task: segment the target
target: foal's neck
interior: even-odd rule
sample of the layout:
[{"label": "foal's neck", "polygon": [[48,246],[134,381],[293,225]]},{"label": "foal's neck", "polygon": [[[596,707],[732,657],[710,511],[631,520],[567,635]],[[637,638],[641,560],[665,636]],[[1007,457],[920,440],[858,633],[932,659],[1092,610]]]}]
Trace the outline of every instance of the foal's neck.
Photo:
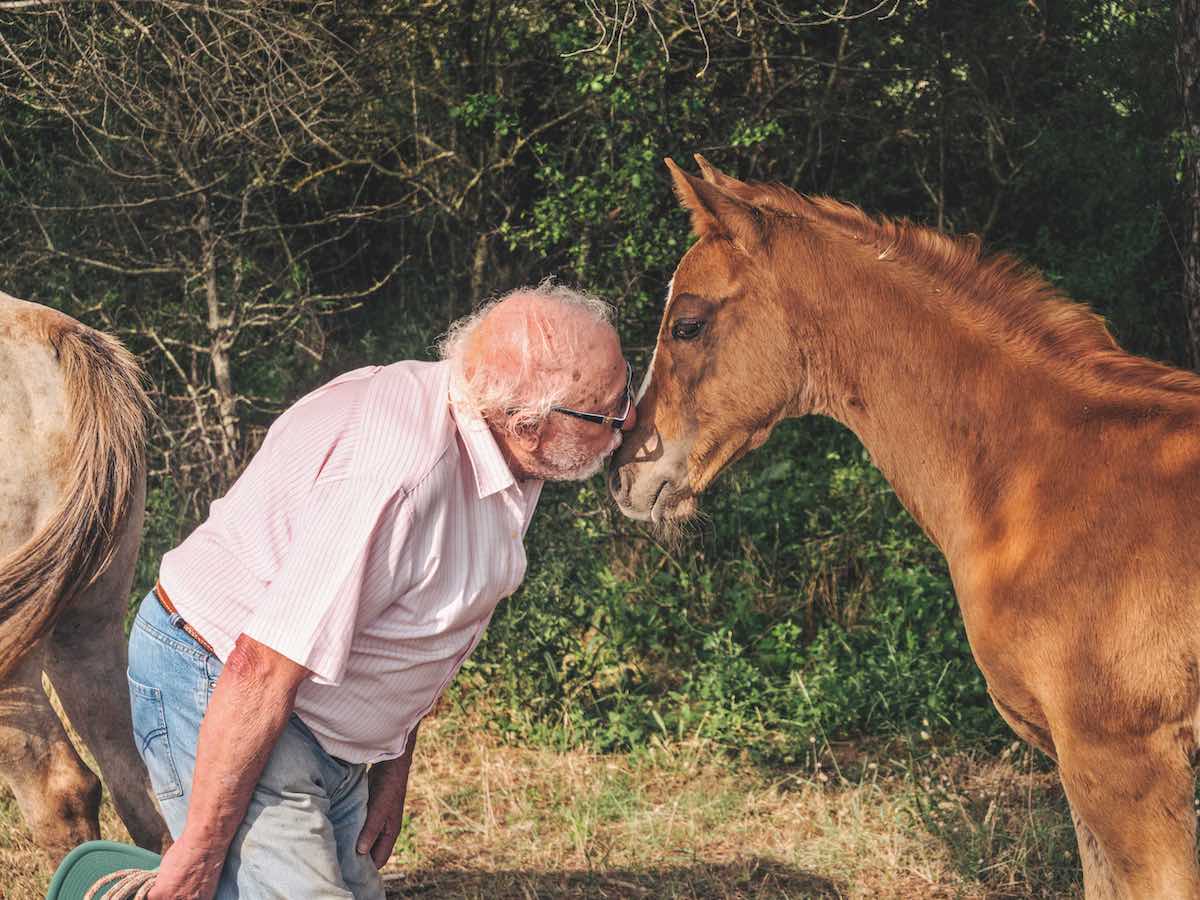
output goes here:
[{"label": "foal's neck", "polygon": [[1063,405],[1063,385],[1051,372],[1028,364],[1001,340],[973,326],[958,303],[954,287],[898,270],[889,272],[886,260],[874,261],[876,266],[845,267],[827,308],[819,312],[824,359],[813,360],[819,383],[813,387],[815,411],[828,414],[856,433],[907,508],[952,564],[975,543],[1016,472],[1034,469],[1055,453],[1052,422]]}]

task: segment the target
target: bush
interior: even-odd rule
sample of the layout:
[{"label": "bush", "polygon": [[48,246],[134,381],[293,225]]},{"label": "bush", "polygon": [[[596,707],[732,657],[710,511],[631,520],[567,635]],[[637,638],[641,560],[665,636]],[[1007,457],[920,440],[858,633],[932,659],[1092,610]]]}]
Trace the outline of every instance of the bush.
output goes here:
[{"label": "bush", "polygon": [[1004,733],[970,653],[943,560],[909,517],[851,434],[822,419],[783,425],[767,447],[738,467],[710,497],[709,519],[693,541],[674,551],[658,544],[648,531],[615,515],[599,480],[579,489],[549,485],[531,530],[529,575],[523,589],[503,604],[456,687],[460,702],[487,703],[495,727],[529,739],[613,749],[638,747],[657,733],[672,737],[696,734],[769,762],[795,762],[814,741],[942,726],[970,740]]}]

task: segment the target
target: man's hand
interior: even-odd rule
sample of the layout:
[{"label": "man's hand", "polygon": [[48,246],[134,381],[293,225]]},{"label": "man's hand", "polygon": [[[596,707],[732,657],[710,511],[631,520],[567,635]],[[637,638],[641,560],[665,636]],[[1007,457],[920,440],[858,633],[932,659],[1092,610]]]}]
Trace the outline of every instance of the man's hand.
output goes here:
[{"label": "man's hand", "polygon": [[409,772],[416,740],[416,729],[414,728],[403,756],[373,765],[368,772],[368,803],[366,820],[356,844],[356,851],[361,855],[370,854],[376,868],[382,868],[389,859],[403,824],[403,815]]},{"label": "man's hand", "polygon": [[215,895],[224,860],[223,856],[205,855],[194,850],[184,839],[173,844],[163,856],[151,890],[147,896],[147,900],[211,900]]}]

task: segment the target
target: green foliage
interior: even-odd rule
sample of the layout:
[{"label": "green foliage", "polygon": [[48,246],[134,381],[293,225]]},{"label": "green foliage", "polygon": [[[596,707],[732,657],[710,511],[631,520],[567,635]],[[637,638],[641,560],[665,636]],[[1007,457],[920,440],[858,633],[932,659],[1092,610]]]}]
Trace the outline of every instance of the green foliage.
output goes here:
[{"label": "green foliage", "polygon": [[613,518],[597,495],[601,485],[548,491],[531,534],[530,575],[523,589],[503,606],[459,682],[463,702],[484,703],[496,711],[495,727],[528,737],[614,749],[640,746],[656,734],[674,737],[696,734],[763,760],[788,763],[802,760],[814,744],[853,735],[906,732],[930,726],[971,739],[1003,733],[970,655],[942,559],[915,526],[852,437],[835,426],[813,420],[785,427],[711,496],[709,523],[700,535],[674,551],[658,546],[645,531]]},{"label": "green foliage", "polygon": [[180,513],[182,505],[174,484],[168,479],[154,481],[148,491],[146,499],[145,523],[142,533],[142,541],[128,605],[129,625],[140,601],[154,585],[157,578],[159,561],[164,554],[178,544],[185,535]]},{"label": "green foliage", "polygon": [[[64,19],[0,14],[9,47],[71,76],[37,82],[0,61],[0,201],[10,218],[0,237],[0,274],[6,289],[120,332],[147,362],[165,428],[151,441],[154,470],[136,591],[148,589],[162,554],[187,534],[234,473],[220,469],[221,399],[232,405],[237,446],[248,453],[273,414],[334,374],[364,364],[431,355],[437,334],[482,298],[554,274],[617,303],[624,344],[635,363],[649,359],[667,281],[691,238],[661,162],[701,152],[736,175],[834,195],[874,211],[983,235],[987,249],[1017,252],[1073,297],[1095,304],[1130,349],[1182,362],[1179,175],[1185,145],[1172,65],[1171,3],[908,3],[893,10],[817,27],[821,5],[752,4],[719,0],[701,32],[688,4],[643,4],[633,23],[604,23],[566,3],[453,4],[316,0],[306,12],[256,5],[199,24],[233,30],[211,48],[237,47],[237,15],[256,15],[314,52],[276,50],[315,91],[291,90],[289,78],[220,69],[203,52],[187,67],[155,54],[104,5]],[[494,728],[526,739],[609,748],[642,746],[656,737],[698,734],[763,760],[798,761],[826,740],[931,729],[978,741],[1005,734],[970,656],[944,564],[848,433],[823,420],[788,424],[706,497],[707,521],[678,548],[617,517],[599,484],[548,487],[531,531],[526,586],[503,605],[455,689],[460,702],[487,704]],[[183,24],[199,22],[197,8],[137,7],[153,38],[194,46]],[[269,87],[296,115],[257,114]],[[104,99],[120,86],[144,91],[120,109]],[[179,183],[180,162],[194,166],[201,190]],[[216,356],[229,364],[228,385],[213,377]],[[68,25],[91,37],[80,43],[65,38]],[[193,127],[171,124],[191,109]]]},{"label": "green foliage", "polygon": [[473,128],[489,128],[497,135],[503,137],[515,131],[518,123],[515,115],[503,109],[503,99],[493,94],[476,93],[468,95],[461,103],[450,108],[449,115],[452,120],[460,120],[467,126]]}]

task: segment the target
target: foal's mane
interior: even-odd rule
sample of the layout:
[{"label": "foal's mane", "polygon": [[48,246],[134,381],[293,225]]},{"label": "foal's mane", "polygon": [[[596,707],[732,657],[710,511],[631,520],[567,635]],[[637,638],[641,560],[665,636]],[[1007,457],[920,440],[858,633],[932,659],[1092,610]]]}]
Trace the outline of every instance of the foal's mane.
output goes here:
[{"label": "foal's mane", "polygon": [[966,312],[987,332],[1041,352],[1059,367],[1088,372],[1103,381],[1129,390],[1148,389],[1200,397],[1200,376],[1130,354],[1119,347],[1102,318],[1084,304],[1073,301],[1056,289],[1038,272],[1005,253],[983,256],[978,236],[955,237],[909,221],[870,216],[855,206],[822,196],[806,197],[783,185],[754,183],[748,200],[783,217],[803,220],[805,226],[829,230],[875,249],[880,260],[901,262],[945,289],[941,293],[949,301],[961,296]]}]

